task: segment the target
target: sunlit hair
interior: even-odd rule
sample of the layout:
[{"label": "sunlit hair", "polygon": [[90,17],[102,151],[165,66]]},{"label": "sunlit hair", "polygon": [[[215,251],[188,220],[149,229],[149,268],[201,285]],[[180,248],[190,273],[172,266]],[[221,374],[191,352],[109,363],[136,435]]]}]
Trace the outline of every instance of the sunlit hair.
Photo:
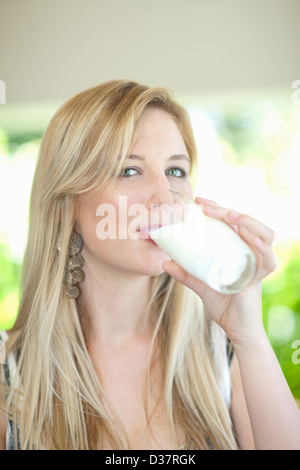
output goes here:
[{"label": "sunlit hair", "polygon": [[[145,111],[152,107],[164,110],[174,118],[182,135],[194,170],[196,162],[196,149],[191,126],[187,112],[175,102],[166,89],[145,87],[133,82],[119,81],[108,82],[83,92],[66,102],[54,115],[43,138],[32,188],[28,242],[23,269],[22,293],[18,317],[14,327],[9,334],[8,353],[14,352],[18,361],[8,400],[9,414],[20,430],[21,448],[74,449],[101,449],[107,441],[113,449],[128,449],[128,439],[104,392],[99,376],[92,363],[82,328],[80,303],[65,294],[64,276],[69,242],[76,218],[76,197],[85,191],[102,188],[116,180],[134,138],[137,126]],[[171,434],[177,445],[192,449],[207,449],[213,444],[216,449],[232,449],[236,447],[228,410],[221,393],[222,375],[226,359],[220,329],[207,318],[200,300],[193,292],[176,282],[165,273],[153,279],[149,312],[154,312],[154,339],[159,343],[164,376],[163,399]]]}]

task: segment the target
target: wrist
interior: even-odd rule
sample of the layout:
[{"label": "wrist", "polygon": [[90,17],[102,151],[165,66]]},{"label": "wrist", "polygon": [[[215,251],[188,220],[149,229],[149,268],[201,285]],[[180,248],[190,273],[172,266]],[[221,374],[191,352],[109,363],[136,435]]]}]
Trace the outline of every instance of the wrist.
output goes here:
[{"label": "wrist", "polygon": [[249,335],[235,339],[231,340],[232,345],[237,356],[238,357],[241,355],[249,354],[253,355],[263,350],[267,347],[269,348],[271,346],[269,340],[265,331],[263,327],[261,329],[255,332],[255,334]]},{"label": "wrist", "polygon": [[261,285],[255,285],[235,295],[230,307],[230,318],[228,315],[228,323],[227,334],[230,339],[233,346],[237,349],[243,349],[255,347],[267,340],[267,338],[263,323],[262,315],[261,296]]}]

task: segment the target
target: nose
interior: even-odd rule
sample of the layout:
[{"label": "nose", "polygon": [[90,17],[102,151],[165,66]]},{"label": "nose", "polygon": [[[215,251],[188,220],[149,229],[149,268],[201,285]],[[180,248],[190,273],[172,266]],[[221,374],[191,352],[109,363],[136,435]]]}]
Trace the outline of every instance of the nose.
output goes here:
[{"label": "nose", "polygon": [[147,202],[147,205],[149,209],[154,207],[158,207],[162,205],[162,204],[166,204],[170,205],[172,202],[172,193],[170,189],[171,188],[160,188],[162,187],[153,189],[153,193],[149,198]]},{"label": "nose", "polygon": [[160,171],[157,171],[156,173],[152,175],[152,183],[154,188],[161,189],[170,189],[170,179],[167,177],[168,176]]},{"label": "nose", "polygon": [[151,211],[152,210],[159,209],[162,207],[170,207],[177,203],[182,204],[182,197],[183,197],[180,193],[169,188],[158,188],[153,191],[147,202],[147,209]]},{"label": "nose", "polygon": [[182,222],[183,218],[183,202],[181,194],[171,189],[163,188],[156,191],[151,195],[146,204],[146,211],[143,212],[141,219],[141,227],[147,227],[156,228],[174,223]]},{"label": "nose", "polygon": [[[169,197],[167,195],[170,188],[170,181],[168,177],[162,172],[160,168],[153,169],[152,173],[147,185],[148,200],[149,198],[153,199],[153,204],[159,204],[168,201]],[[158,199],[162,198],[161,203]]]}]

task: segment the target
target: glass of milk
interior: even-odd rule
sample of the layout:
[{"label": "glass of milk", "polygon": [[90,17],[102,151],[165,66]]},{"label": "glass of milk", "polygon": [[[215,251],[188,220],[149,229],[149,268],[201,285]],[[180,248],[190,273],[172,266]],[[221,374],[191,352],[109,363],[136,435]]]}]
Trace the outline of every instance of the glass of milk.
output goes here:
[{"label": "glass of milk", "polygon": [[144,230],[157,245],[172,259],[188,272],[208,285],[218,292],[229,294],[237,293],[244,288],[252,279],[256,271],[256,260],[255,256],[247,244],[241,239],[233,228],[221,221],[206,216],[203,211],[203,207],[188,197],[176,191],[164,189],[152,195],[147,204],[147,210],[150,220]]}]

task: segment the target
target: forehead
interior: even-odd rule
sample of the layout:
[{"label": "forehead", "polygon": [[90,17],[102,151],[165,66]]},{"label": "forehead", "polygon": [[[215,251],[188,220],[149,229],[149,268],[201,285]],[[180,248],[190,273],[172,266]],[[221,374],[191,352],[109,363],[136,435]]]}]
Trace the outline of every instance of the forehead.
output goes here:
[{"label": "forehead", "polygon": [[161,124],[165,127],[174,128],[179,132],[177,125],[173,116],[163,109],[159,108],[151,107],[145,111],[139,120],[136,130],[138,133],[147,130],[147,129],[154,130],[152,131],[161,129]]},{"label": "forehead", "polygon": [[164,146],[173,147],[177,152],[178,150],[187,153],[183,137],[181,134],[173,116],[161,109],[151,108],[144,113],[137,126],[132,144],[130,153],[134,153],[132,149],[145,146],[146,147]]}]

